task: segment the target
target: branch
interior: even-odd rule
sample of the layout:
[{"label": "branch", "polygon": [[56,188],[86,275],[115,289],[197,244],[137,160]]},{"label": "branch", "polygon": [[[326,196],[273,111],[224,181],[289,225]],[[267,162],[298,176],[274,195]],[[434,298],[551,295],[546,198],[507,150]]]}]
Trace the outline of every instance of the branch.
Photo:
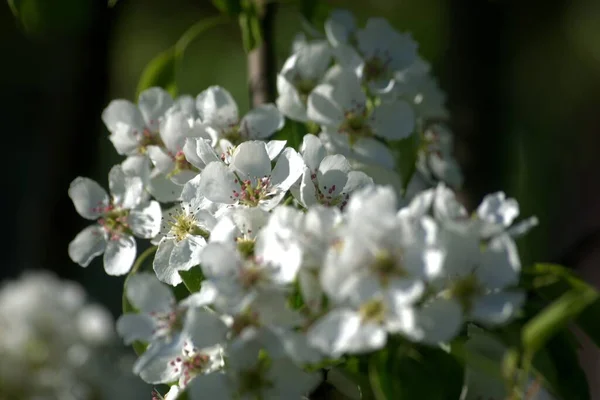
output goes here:
[{"label": "branch", "polygon": [[274,101],[275,97],[276,63],[274,48],[274,24],[276,8],[276,2],[264,0],[255,0],[259,13],[260,27],[263,39],[260,45],[248,54],[248,78],[250,102],[253,107],[266,103]]}]

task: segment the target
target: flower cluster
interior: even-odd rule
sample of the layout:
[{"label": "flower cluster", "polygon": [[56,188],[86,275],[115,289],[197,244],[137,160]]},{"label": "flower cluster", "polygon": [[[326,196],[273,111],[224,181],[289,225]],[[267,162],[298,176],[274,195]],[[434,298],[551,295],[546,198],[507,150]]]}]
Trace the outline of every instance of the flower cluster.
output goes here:
[{"label": "flower cluster", "polygon": [[[15,281],[8,281],[0,287],[0,399],[54,399],[75,400],[92,398],[101,399],[115,398],[117,394],[136,399],[132,381],[123,380],[126,371],[116,369],[114,364],[120,357],[114,345],[114,321],[108,311],[99,305],[87,302],[83,288],[71,282],[60,280],[48,273],[30,271]],[[107,352],[114,353],[114,358],[107,357]],[[104,381],[111,381],[111,385],[105,386]]]},{"label": "flower cluster", "polygon": [[[124,275],[131,271],[136,255],[136,238],[150,239],[156,250],[151,272],[132,271],[124,289],[132,310],[119,318],[116,329],[127,344],[140,342],[147,345],[133,369],[148,384],[170,384],[169,400],[186,390],[191,399],[299,399],[310,394],[322,380],[314,367],[345,356],[365,354],[384,348],[391,338],[432,345],[448,342],[461,333],[468,321],[491,327],[505,324],[519,312],[525,295],[517,286],[522,268],[514,239],[535,224],[535,219],[512,225],[519,213],[518,203],[500,192],[487,196],[472,214],[459,204],[452,188],[461,185],[462,175],[452,155],[452,134],[439,120],[447,116],[443,97],[410,36],[395,31],[385,19],[371,18],[360,28],[349,13],[338,10],[326,21],[324,37],[297,40],[277,79],[277,102],[256,107],[241,117],[236,102],[227,90],[213,85],[194,98],[185,95],[175,99],[158,87],[141,93],[137,105],[125,100],[111,101],[102,116],[117,152],[128,157],[109,173],[109,194],[92,179],[75,178],[68,191],[80,215],[97,222],[80,233],[68,248],[72,259],[83,266],[102,253],[107,274]],[[397,149],[406,139],[416,142],[412,176],[398,176]],[[286,117],[307,128],[297,149],[272,136],[285,128]],[[186,286],[190,296],[174,295],[173,286]],[[382,183],[402,180],[407,191]],[[201,281],[199,289],[191,283]]]}]

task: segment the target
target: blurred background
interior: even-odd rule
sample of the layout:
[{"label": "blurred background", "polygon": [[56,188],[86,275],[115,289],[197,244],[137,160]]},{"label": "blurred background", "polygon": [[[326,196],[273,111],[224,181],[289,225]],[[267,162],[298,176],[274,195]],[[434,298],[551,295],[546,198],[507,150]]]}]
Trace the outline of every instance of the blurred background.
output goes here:
[{"label": "blurred background", "polygon": [[[525,261],[557,261],[581,270],[591,280],[600,258],[600,184],[600,0],[369,0],[327,1],[332,7],[349,8],[363,21],[370,16],[385,16],[399,30],[412,32],[425,59],[429,60],[448,98],[456,140],[456,153],[466,177],[462,195],[467,205],[474,207],[484,194],[500,189],[519,200],[523,217],[536,214],[542,223],[521,243]],[[135,101],[136,85],[144,67],[154,56],[170,47],[191,24],[218,13],[209,0],[121,0],[111,9],[104,0],[63,0],[56,2],[21,0],[30,14],[25,26],[16,21],[5,2],[0,8],[0,124],[4,140],[0,160],[3,179],[0,209],[3,213],[1,279],[18,275],[24,269],[44,268],[84,284],[93,298],[104,303],[118,316],[123,279],[105,276],[99,257],[85,270],[71,262],[66,252],[69,241],[88,223],[77,215],[67,194],[69,183],[77,176],[88,176],[106,186],[109,168],[119,161],[99,116],[111,99],[126,98]],[[248,108],[245,56],[236,22],[203,32],[188,48],[177,78],[180,93],[196,94],[215,83],[231,91],[243,110]],[[280,2],[275,29],[276,51],[279,67],[290,52],[291,40],[301,26],[292,0]]]}]

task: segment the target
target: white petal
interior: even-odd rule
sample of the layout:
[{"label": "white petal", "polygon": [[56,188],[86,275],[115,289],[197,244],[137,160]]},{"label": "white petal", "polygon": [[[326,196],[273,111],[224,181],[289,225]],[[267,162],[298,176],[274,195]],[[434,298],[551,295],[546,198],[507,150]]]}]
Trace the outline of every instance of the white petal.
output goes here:
[{"label": "white petal", "polygon": [[228,332],[228,329],[221,319],[218,314],[199,308],[192,308],[187,311],[183,331],[191,338],[194,345],[198,348],[203,348],[219,344],[224,343]]},{"label": "white petal", "polygon": [[298,366],[287,357],[274,359],[269,370],[269,377],[273,382],[273,386],[268,386],[263,390],[264,398],[273,400],[278,399],[301,399],[306,394],[317,388],[321,380],[320,374],[316,372],[307,373]]},{"label": "white petal", "polygon": [[152,319],[147,314],[125,314],[120,316],[116,324],[116,329],[119,335],[127,346],[137,340],[148,342],[152,339],[155,325]]},{"label": "white petal", "polygon": [[175,167],[175,162],[172,156],[167,153],[163,149],[158,146],[147,146],[147,153],[153,164],[162,174],[167,174],[171,172]]},{"label": "white petal", "polygon": [[398,101],[381,104],[375,108],[371,117],[372,119],[371,125],[376,136],[390,140],[399,140],[408,137],[413,131],[415,127],[415,113],[411,106],[405,101],[398,100]]},{"label": "white petal", "polygon": [[357,31],[356,36],[359,49],[364,54],[365,58],[379,57],[379,53],[384,52],[389,56],[389,68],[393,71],[403,69],[411,65],[416,58],[417,45],[409,35],[398,33],[389,23],[385,18],[369,18],[364,29]]},{"label": "white petal", "polygon": [[171,181],[178,185],[183,186],[189,181],[195,177],[199,174],[195,171],[187,169],[183,169],[185,170],[181,170],[174,174],[170,176]]},{"label": "white petal", "polygon": [[318,82],[325,73],[332,60],[331,50],[329,44],[325,41],[313,41],[304,46],[297,52],[296,69],[299,74],[303,79],[314,82]]},{"label": "white petal", "polygon": [[292,148],[286,148],[278,159],[271,175],[271,181],[272,185],[276,186],[283,191],[287,191],[300,177],[305,167],[301,156]]},{"label": "white petal", "polygon": [[134,237],[124,234],[117,239],[108,241],[104,255],[104,268],[108,275],[118,276],[128,273],[134,262],[136,255],[136,243]]},{"label": "white petal", "polygon": [[145,121],[146,126],[150,128],[152,132],[157,132],[159,127],[159,121],[173,104],[173,100],[169,93],[162,88],[154,87],[146,90],[141,93],[138,100],[138,106]]},{"label": "white petal", "polygon": [[354,337],[360,328],[361,318],[359,314],[349,309],[334,309],[316,322],[307,333],[307,337],[311,346],[332,357],[337,358],[346,352],[349,347]]},{"label": "white petal", "polygon": [[497,193],[486,195],[477,210],[477,217],[485,223],[482,234],[485,236],[489,236],[501,232],[504,228],[509,227],[519,214],[519,206],[517,201],[512,198],[507,198],[503,192],[497,192]]},{"label": "white petal", "polygon": [[178,243],[177,241],[169,259],[170,267],[180,271],[186,271],[200,263],[200,258],[202,250],[206,244],[204,238],[197,236],[189,236]]},{"label": "white petal", "polygon": [[264,142],[258,141],[249,141],[241,144],[236,148],[232,156],[231,167],[241,175],[240,178],[245,179],[261,178],[271,174],[271,163]]},{"label": "white petal", "polygon": [[283,116],[274,104],[264,104],[253,109],[244,116],[240,124],[242,131],[248,139],[264,139],[270,136],[277,131],[283,128],[285,121]]},{"label": "white petal", "polygon": [[239,257],[238,253],[234,250],[232,255],[233,246],[219,243],[209,243],[204,249],[201,258],[201,268],[207,279],[218,278],[226,278],[236,276],[241,267],[242,262]]},{"label": "white petal", "polygon": [[310,170],[311,172],[315,172],[327,154],[327,153],[320,139],[314,135],[308,134],[304,136],[300,151],[306,165]]},{"label": "white petal", "polygon": [[337,46],[339,44],[348,42],[350,36],[356,29],[354,15],[350,12],[346,10],[333,10],[329,19],[326,20],[325,25],[325,32],[329,41],[330,41],[333,46]]},{"label": "white petal", "polygon": [[[399,331],[414,340],[430,344],[436,344],[449,341],[455,337],[459,332],[462,325],[462,313],[460,305],[453,300],[437,299],[417,311],[413,322],[407,314],[403,326]],[[412,312],[407,310],[410,314]]]},{"label": "white petal", "polygon": [[231,382],[227,378],[226,374],[219,372],[213,372],[213,373],[196,376],[191,383],[188,390],[191,400],[202,400],[207,399],[230,400],[235,398],[233,390],[235,389]]},{"label": "white petal", "polygon": [[165,239],[163,238],[159,244],[153,263],[153,268],[159,280],[172,286],[175,286],[183,282],[177,270],[171,267],[169,259],[175,245],[174,240]]},{"label": "white petal", "polygon": [[138,136],[137,132],[140,132],[135,128],[130,127],[132,126],[121,124],[119,123],[113,132],[108,136],[118,154],[123,155],[127,155],[136,154],[138,151],[139,143]]},{"label": "white petal", "polygon": [[296,88],[282,75],[278,75],[277,80],[277,86],[279,95],[276,100],[276,104],[278,108],[284,115],[293,120],[301,122],[307,122],[308,120],[306,106],[302,100]]},{"label": "white petal", "polygon": [[348,194],[353,192],[366,186],[371,185],[374,183],[372,178],[365,173],[361,171],[349,171],[346,184],[343,189],[343,193]]},{"label": "white petal", "polygon": [[514,242],[508,235],[504,234],[491,240],[482,255],[481,264],[475,271],[478,278],[486,287],[490,289],[503,288],[512,285],[518,284],[521,268],[521,264],[518,253],[518,250]]},{"label": "white petal", "polygon": [[284,149],[287,142],[288,141],[282,140],[272,140],[268,142],[267,141],[266,146],[267,152],[270,160],[272,161],[276,159],[283,150]]},{"label": "white petal", "polygon": [[381,325],[367,322],[360,324],[356,332],[350,339],[347,348],[347,353],[367,353],[371,351],[378,350],[385,346],[387,339],[387,334]]},{"label": "white petal", "polygon": [[141,178],[136,176],[127,176],[120,165],[116,165],[109,171],[109,186],[111,194],[113,198],[113,203],[125,209],[130,209],[138,205],[142,199],[144,191],[144,185]]},{"label": "white petal", "polygon": [[106,234],[103,227],[99,225],[92,225],[82,230],[69,244],[68,251],[70,258],[75,262],[84,267],[88,266],[92,259],[101,254],[105,251],[106,243]]},{"label": "white petal", "polygon": [[138,310],[143,313],[162,312],[166,312],[171,310],[175,303],[175,299],[170,289],[165,285],[160,282],[154,274],[141,272],[130,275],[126,282],[125,289],[127,297],[132,305]]},{"label": "white petal", "polygon": [[148,157],[144,155],[133,155],[126,158],[121,164],[121,166],[125,174],[131,176],[136,176],[140,178],[144,184],[145,187],[148,183],[150,178],[150,161]]},{"label": "white petal", "polygon": [[72,200],[77,211],[81,216],[87,219],[94,220],[101,216],[104,212],[104,208],[109,205],[109,197],[105,190],[96,182],[88,178],[78,177],[72,181],[68,191],[69,196]]},{"label": "white petal", "polygon": [[153,344],[147,349],[145,353],[140,356],[134,365],[133,369],[134,373],[139,375],[145,382],[153,384],[168,383],[175,381],[179,378],[181,371],[175,372],[177,370],[174,367],[170,366],[170,362],[181,356],[182,348],[183,344],[177,340],[170,343],[157,342]]},{"label": "white petal", "polygon": [[240,184],[236,183],[237,178],[234,174],[226,165],[219,161],[220,162],[212,162],[202,171],[198,190],[211,201],[226,204],[234,204],[238,199],[233,195],[240,192],[241,188]]},{"label": "white petal", "polygon": [[317,174],[317,179],[319,186],[319,190],[326,196],[330,196],[334,197],[340,194],[347,182],[348,177],[347,175],[351,168],[349,163],[344,156],[338,154],[336,155],[331,155],[324,158],[319,166]]},{"label": "white petal", "polygon": [[211,162],[216,161],[220,161],[220,160],[217,154],[209,141],[205,139],[199,138],[197,142],[196,148],[198,155],[207,166]]},{"label": "white petal", "polygon": [[175,99],[174,104],[170,109],[184,112],[192,118],[197,118],[197,112],[195,102],[195,98],[189,95],[181,95]]},{"label": "white petal", "polygon": [[476,321],[492,326],[507,323],[520,310],[525,300],[525,296],[523,292],[501,292],[487,295],[477,298],[473,305],[471,312],[471,318]]},{"label": "white petal", "polygon": [[[364,61],[360,54],[357,52],[353,46],[346,44],[341,44],[333,48],[333,55],[334,55],[338,65],[342,66],[344,70],[352,71],[354,73],[358,76],[362,76],[362,71],[364,67]],[[331,74],[328,78],[331,79]],[[340,76],[338,71],[338,77]]]},{"label": "white petal", "polygon": [[344,110],[341,104],[337,103],[334,94],[334,86],[330,84],[321,84],[314,89],[309,96],[307,102],[307,117],[318,124],[327,126],[338,127],[344,120]]},{"label": "white petal", "polygon": [[107,128],[110,132],[115,133],[120,125],[136,130],[136,135],[143,131],[145,124],[141,113],[137,106],[129,101],[120,99],[111,101],[107,107],[102,111],[102,119]]},{"label": "white petal", "polygon": [[180,197],[183,187],[176,184],[169,179],[157,169],[153,169],[148,187],[149,193],[157,200],[162,203],[167,203],[177,201]]},{"label": "white petal", "polygon": [[185,142],[186,137],[191,136],[191,126],[189,116],[182,112],[171,112],[160,122],[160,136],[165,145],[166,149],[172,153],[176,153],[182,149]]},{"label": "white petal", "polygon": [[206,165],[202,159],[199,155],[197,149],[197,140],[205,140],[201,138],[186,138],[185,143],[183,147],[183,152],[187,161],[200,170],[202,170]]},{"label": "white petal", "polygon": [[297,200],[306,208],[310,207],[318,203],[317,192],[315,185],[311,178],[311,172],[306,168],[301,178],[299,187],[298,192],[298,198],[293,190],[292,193]]},{"label": "white petal", "polygon": [[196,105],[201,119],[204,123],[215,126],[220,129],[229,127],[235,124],[239,121],[237,104],[229,92],[221,87],[217,86],[211,86],[197,96]]}]

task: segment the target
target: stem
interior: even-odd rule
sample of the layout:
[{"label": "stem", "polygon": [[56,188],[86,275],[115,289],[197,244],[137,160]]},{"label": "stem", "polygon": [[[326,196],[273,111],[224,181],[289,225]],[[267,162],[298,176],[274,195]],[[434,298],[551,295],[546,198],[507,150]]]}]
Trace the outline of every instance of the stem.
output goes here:
[{"label": "stem", "polygon": [[144,262],[148,257],[156,252],[158,247],[156,246],[151,246],[142,253],[136,260],[131,270],[131,274],[133,274],[137,272],[139,268],[143,265]]},{"label": "stem", "polygon": [[248,54],[248,78],[250,102],[253,107],[270,102],[274,101],[275,97],[276,66],[276,62],[273,39],[274,39],[274,22],[277,3],[264,0],[255,0],[259,15],[260,27],[263,39],[260,45]]}]

